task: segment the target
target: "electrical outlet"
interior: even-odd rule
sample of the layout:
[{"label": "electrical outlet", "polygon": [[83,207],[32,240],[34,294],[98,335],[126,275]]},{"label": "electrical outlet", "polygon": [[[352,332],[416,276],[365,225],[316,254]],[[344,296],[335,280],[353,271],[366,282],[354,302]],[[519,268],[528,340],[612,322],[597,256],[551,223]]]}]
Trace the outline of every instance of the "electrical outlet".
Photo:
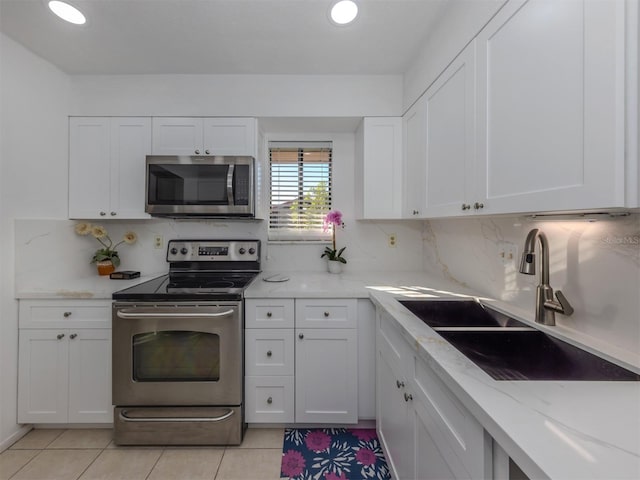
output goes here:
[{"label": "electrical outlet", "polygon": [[155,249],[159,249],[163,248],[163,237],[160,235],[156,235],[154,238],[154,247]]},{"label": "electrical outlet", "polygon": [[506,241],[502,241],[498,243],[498,255],[501,261],[504,266],[509,265],[515,261],[517,253],[517,248],[515,244],[511,242]]},{"label": "electrical outlet", "polygon": [[397,239],[396,234],[389,234],[388,237],[388,246],[391,248],[395,248],[397,244]]}]

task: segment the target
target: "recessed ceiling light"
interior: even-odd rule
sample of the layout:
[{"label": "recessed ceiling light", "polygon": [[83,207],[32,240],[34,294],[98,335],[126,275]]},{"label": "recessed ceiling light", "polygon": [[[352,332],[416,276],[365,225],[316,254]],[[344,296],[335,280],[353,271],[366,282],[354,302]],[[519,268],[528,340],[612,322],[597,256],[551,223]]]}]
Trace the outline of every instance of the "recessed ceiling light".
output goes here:
[{"label": "recessed ceiling light", "polygon": [[332,21],[339,25],[345,25],[353,21],[356,17],[358,13],[358,8],[355,2],[351,0],[340,0],[333,5],[331,9],[330,14]]},{"label": "recessed ceiling light", "polygon": [[66,21],[77,25],[81,25],[86,23],[86,18],[78,9],[71,5],[62,1],[57,0],[53,0],[48,2],[48,6],[51,11],[59,17]]}]

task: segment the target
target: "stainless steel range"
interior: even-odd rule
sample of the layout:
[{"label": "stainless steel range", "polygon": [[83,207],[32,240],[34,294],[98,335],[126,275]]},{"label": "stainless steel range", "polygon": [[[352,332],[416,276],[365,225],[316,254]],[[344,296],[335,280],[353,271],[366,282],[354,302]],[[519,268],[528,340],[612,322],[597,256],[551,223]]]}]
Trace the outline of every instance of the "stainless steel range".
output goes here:
[{"label": "stainless steel range", "polygon": [[244,430],[243,399],[243,330],[244,324],[243,291],[260,271],[260,242],[256,240],[170,240],[167,249],[167,260],[170,264],[169,274],[114,293],[112,320],[113,338],[112,358],[115,443],[123,445],[236,445],[241,443]]}]

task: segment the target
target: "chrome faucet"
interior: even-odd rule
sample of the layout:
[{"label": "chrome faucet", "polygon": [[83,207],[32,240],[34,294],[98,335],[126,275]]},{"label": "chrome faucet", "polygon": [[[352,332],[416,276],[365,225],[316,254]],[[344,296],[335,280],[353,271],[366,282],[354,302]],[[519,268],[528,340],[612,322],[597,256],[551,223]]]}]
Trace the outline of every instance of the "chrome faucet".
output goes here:
[{"label": "chrome faucet", "polygon": [[536,303],[535,322],[551,326],[555,325],[555,312],[570,316],[574,311],[569,302],[559,289],[556,293],[557,301],[554,298],[554,293],[549,284],[549,260],[548,241],[546,236],[540,229],[532,229],[528,234],[526,238],[519,271],[524,274],[531,275],[535,275],[535,247],[536,239],[540,240],[542,258],[541,263],[540,282],[537,287],[536,296]]}]

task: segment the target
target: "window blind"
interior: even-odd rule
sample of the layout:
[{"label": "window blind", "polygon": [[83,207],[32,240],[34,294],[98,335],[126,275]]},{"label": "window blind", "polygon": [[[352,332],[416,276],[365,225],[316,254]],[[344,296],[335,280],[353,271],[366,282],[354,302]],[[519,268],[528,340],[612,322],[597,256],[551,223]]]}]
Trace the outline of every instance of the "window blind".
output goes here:
[{"label": "window blind", "polygon": [[332,174],[332,142],[269,142],[269,148],[271,193],[270,198],[269,239],[274,240],[325,240],[331,237],[329,232],[323,232],[323,218],[331,210]]}]

